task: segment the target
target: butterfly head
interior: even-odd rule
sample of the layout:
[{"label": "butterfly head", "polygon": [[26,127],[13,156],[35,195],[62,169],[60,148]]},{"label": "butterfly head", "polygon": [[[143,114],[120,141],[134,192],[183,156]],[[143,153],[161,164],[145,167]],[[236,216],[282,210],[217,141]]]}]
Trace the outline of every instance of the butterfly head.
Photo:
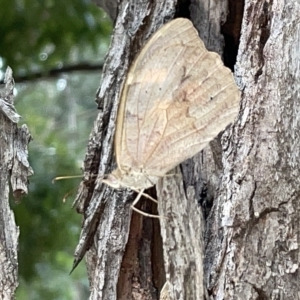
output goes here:
[{"label": "butterfly head", "polygon": [[120,178],[119,178],[116,173],[115,175],[113,171],[112,173],[107,176],[106,179],[103,179],[102,182],[106,184],[115,189],[118,189],[122,187]]}]

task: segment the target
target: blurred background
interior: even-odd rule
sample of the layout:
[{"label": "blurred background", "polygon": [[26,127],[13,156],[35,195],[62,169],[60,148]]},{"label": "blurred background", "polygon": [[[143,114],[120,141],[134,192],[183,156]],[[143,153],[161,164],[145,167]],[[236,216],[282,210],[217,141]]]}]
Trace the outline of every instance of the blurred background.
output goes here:
[{"label": "blurred background", "polygon": [[22,117],[18,125],[27,124],[33,138],[29,146],[29,160],[35,174],[30,177],[29,195],[24,197],[18,205],[11,198],[11,205],[15,214],[16,222],[20,229],[19,246],[19,270],[20,280],[17,292],[17,300],[64,299],[80,300],[88,298],[88,282],[83,261],[70,276],[73,260],[73,255],[81,228],[81,218],[71,206],[75,196],[80,179],[59,181],[53,184],[52,179],[61,175],[80,175],[88,137],[97,114],[95,99],[96,91],[100,84],[102,64],[109,45],[112,25],[108,16],[88,0],[46,0],[42,1],[30,0],[1,0],[0,19],[0,82],[2,83],[6,67],[11,66],[16,83],[15,94],[15,104],[17,111]]}]

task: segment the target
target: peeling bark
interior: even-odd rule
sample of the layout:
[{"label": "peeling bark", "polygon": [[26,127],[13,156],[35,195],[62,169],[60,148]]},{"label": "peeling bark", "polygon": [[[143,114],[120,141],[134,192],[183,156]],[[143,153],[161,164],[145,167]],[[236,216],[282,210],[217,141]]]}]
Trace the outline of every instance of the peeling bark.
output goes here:
[{"label": "peeling bark", "polygon": [[236,68],[237,79],[243,92],[240,114],[229,135],[223,138],[223,162],[224,170],[219,195],[215,202],[207,227],[206,269],[205,273],[212,299],[299,299],[298,259],[299,253],[299,159],[300,139],[298,134],[300,125],[299,112],[299,59],[300,29],[299,25],[300,7],[297,1],[274,1],[245,1],[244,15]]},{"label": "peeling bark", "polygon": [[12,76],[12,70],[8,68],[5,75],[5,85],[4,89],[0,90],[0,179],[0,299],[10,300],[15,298],[15,291],[18,285],[18,266],[17,255],[19,230],[15,223],[14,215],[9,206],[9,181],[10,179],[13,194],[16,200],[20,199],[22,195],[27,194],[28,176],[32,175],[33,172],[27,160],[28,156],[27,146],[31,138],[27,127],[24,125],[18,128],[16,124],[19,120],[20,116],[16,112],[13,103],[13,97],[14,82]]},{"label": "peeling bark", "polygon": [[[163,261],[155,263],[161,266],[152,270],[152,263],[142,263],[148,259],[147,253],[151,253],[152,243],[160,243],[152,237],[144,237],[145,228],[157,228],[152,219],[145,220],[139,216],[131,219],[131,213],[130,204],[134,196],[132,191],[122,190],[113,190],[102,184],[101,179],[113,169],[114,165],[112,160],[113,152],[113,143],[114,129],[121,87],[126,75],[129,66],[136,54],[149,37],[153,33],[163,24],[174,17],[175,9],[175,1],[170,0],[165,2],[136,1],[133,6],[129,1],[122,1],[118,8],[119,13],[115,23],[115,28],[109,52],[104,67],[102,84],[97,96],[100,112],[90,137],[84,170],[84,180],[81,184],[75,202],[77,209],[84,214],[83,227],[79,243],[76,249],[74,267],[78,264],[87,250],[88,271],[91,285],[91,292],[90,299],[120,299],[126,295],[127,299],[157,299],[158,290],[164,285],[164,279],[160,282],[156,282],[154,288],[153,273],[159,273],[156,277],[165,278],[161,274]],[[137,245],[139,250],[128,254],[132,257],[127,261],[126,269],[130,271],[126,276],[123,271],[122,261],[127,249],[132,249],[130,245],[131,241]],[[134,235],[139,239],[130,239],[127,244],[130,226],[136,231]],[[98,174],[97,180],[93,180],[94,174]],[[141,226],[141,222],[151,224]],[[148,273],[146,281],[144,275]]]}]

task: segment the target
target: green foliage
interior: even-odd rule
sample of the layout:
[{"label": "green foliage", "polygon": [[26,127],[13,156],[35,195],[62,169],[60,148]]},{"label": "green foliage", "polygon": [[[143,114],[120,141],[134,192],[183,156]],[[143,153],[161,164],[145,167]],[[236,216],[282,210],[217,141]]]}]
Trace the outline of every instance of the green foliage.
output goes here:
[{"label": "green foliage", "polygon": [[[73,255],[81,229],[81,217],[71,208],[80,180],[68,180],[52,183],[53,178],[62,175],[74,175],[81,174],[81,167],[89,134],[97,114],[96,105],[94,101],[96,91],[99,85],[100,71],[91,75],[75,73],[71,75],[64,73],[56,80],[42,80],[15,86],[18,93],[15,102],[18,113],[23,117],[20,123],[27,124],[33,138],[29,146],[29,159],[35,173],[30,179],[29,195],[23,198],[20,204],[11,203],[15,214],[16,222],[20,229],[19,246],[19,268],[20,282],[17,292],[17,299],[45,300],[62,299],[79,300],[87,298],[87,281],[84,263],[80,264],[78,268],[69,276],[73,261]],[[9,65],[13,69],[14,77],[28,75],[33,72],[46,73],[51,69],[84,62],[102,62],[110,40],[111,22],[102,11],[88,0],[47,0],[43,1],[29,0],[1,0],[0,21],[0,73]],[[62,200],[68,194],[66,204]]]},{"label": "green foliage", "polygon": [[[90,130],[97,113],[94,97],[93,87],[98,85],[99,75],[73,75],[70,79],[67,75],[57,81],[41,81],[31,85],[19,85],[16,106],[17,110],[22,116],[22,122],[29,126],[33,140],[30,144],[29,151],[29,159],[35,173],[30,179],[29,195],[23,198],[21,203],[13,206],[17,224],[20,228],[19,255],[19,273],[22,279],[18,291],[18,299],[77,299],[72,293],[79,290],[87,291],[87,282],[84,265],[80,265],[71,276],[68,275],[72,266],[74,250],[80,233],[81,216],[71,209],[71,204],[74,199],[80,179],[51,182],[56,177],[62,175],[73,175],[82,174],[80,169],[84,154]],[[67,194],[70,194],[65,204],[63,200]],[[88,89],[83,91],[79,83]]]},{"label": "green foliage", "polygon": [[47,0],[43,1],[29,0],[1,0],[0,19],[0,56],[4,60],[3,71],[8,64],[14,71],[15,76],[27,74],[34,71],[46,71],[54,67],[59,67],[88,57],[86,52],[87,48],[93,49],[95,56],[98,52],[99,44],[104,40],[106,40],[111,30],[111,24],[109,20],[101,10],[87,0]]}]

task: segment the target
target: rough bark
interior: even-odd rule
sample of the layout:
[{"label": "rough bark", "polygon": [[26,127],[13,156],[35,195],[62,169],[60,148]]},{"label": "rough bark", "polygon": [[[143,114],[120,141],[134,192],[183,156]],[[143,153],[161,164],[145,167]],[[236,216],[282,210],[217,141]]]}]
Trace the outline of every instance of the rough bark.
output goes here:
[{"label": "rough bark", "polygon": [[30,135],[26,125],[18,128],[16,124],[19,120],[20,116],[16,112],[13,103],[13,97],[14,82],[12,76],[12,70],[8,68],[5,75],[5,85],[4,89],[0,90],[0,179],[0,299],[10,300],[15,298],[15,291],[18,285],[18,263],[17,259],[18,241],[19,230],[15,223],[14,215],[9,206],[9,181],[10,179],[12,192],[14,197],[19,200],[21,196],[27,193],[28,176],[32,175],[32,170],[29,165],[27,158],[28,154],[27,150],[27,146],[30,140]]},{"label": "rough bark", "polygon": [[[222,147],[220,143],[220,135],[204,150],[193,158],[187,161],[181,165],[182,176],[167,177],[162,179],[157,186],[158,204],[159,214],[165,217],[160,220],[161,234],[163,239],[164,259],[166,277],[169,283],[169,299],[204,299],[207,295],[203,279],[203,257],[204,247],[203,238],[204,224],[203,215],[207,216],[210,210],[211,204],[218,190],[221,175],[223,171],[222,160]],[[221,34],[221,24],[225,23],[228,14],[226,1],[191,1],[190,11],[192,20],[207,48],[222,55],[224,46],[224,40]],[[232,36],[232,28],[228,28],[228,36]],[[239,22],[234,24],[239,29]]]},{"label": "rough bark", "polygon": [[[130,1],[122,1],[118,8],[118,15],[109,52],[106,58],[101,86],[97,96],[100,112],[90,137],[87,154],[85,161],[85,179],[81,184],[75,203],[79,211],[84,214],[83,227],[79,243],[76,249],[74,267],[81,260],[87,249],[88,270],[91,287],[90,299],[138,299],[157,299],[158,290],[164,284],[163,265],[163,259],[159,262],[151,262],[149,255],[154,244],[159,244],[159,232],[155,237],[147,232],[157,227],[152,219],[146,219],[138,215],[131,220],[130,203],[135,196],[128,190],[113,190],[102,184],[101,180],[104,174],[110,173],[114,166],[112,162],[114,129],[121,86],[125,78],[129,66],[137,52],[149,37],[153,33],[164,23],[173,18],[175,11],[175,1],[170,0],[165,2],[137,1],[132,6]],[[138,250],[132,253],[132,242]],[[93,180],[93,174],[98,174],[97,180]],[[153,282],[152,277],[163,279]],[[158,252],[156,258],[163,257]],[[152,270],[153,264],[157,267]],[[158,273],[154,277],[153,273]]]},{"label": "rough bark", "polygon": [[[97,95],[100,111],[91,134],[86,157],[84,178],[79,189],[75,204],[84,217],[82,233],[75,254],[75,267],[80,261],[87,250],[87,264],[91,288],[91,299],[158,299],[160,291],[166,282],[164,292],[166,299],[204,299],[205,291],[203,280],[203,218],[199,202],[205,209],[205,217],[209,213],[212,203],[220,184],[220,177],[223,172],[222,155],[223,148],[218,137],[208,148],[176,170],[178,175],[162,179],[156,187],[157,195],[154,188],[150,192],[158,199],[159,214],[164,217],[160,220],[161,230],[156,220],[150,219],[133,213],[131,220],[130,202],[136,196],[130,191],[123,190],[115,191],[100,183],[104,173],[108,174],[114,168],[113,159],[113,135],[121,86],[131,61],[150,35],[166,21],[173,18],[177,7],[177,16],[184,16],[188,9],[186,3],[178,7],[175,0],[156,3],[149,1],[136,1],[131,6],[129,1],[122,1],[119,5],[111,46],[106,60],[101,87]],[[191,18],[208,48],[221,54],[225,42],[221,34],[221,24],[226,21],[228,7],[225,2],[215,1],[195,1],[191,2]],[[231,24],[227,24],[226,33],[228,38],[234,36]],[[141,205],[144,211],[148,206],[153,214],[152,205],[146,202]],[[98,173],[96,181],[92,178]],[[225,136],[230,139],[230,132]]]},{"label": "rough bark", "polygon": [[245,1],[243,22],[236,68],[236,75],[243,93],[239,118],[223,141],[224,154],[223,159],[224,170],[219,195],[215,202],[207,227],[206,269],[205,273],[212,299],[299,299],[299,213],[300,171],[299,167],[300,147],[299,81],[300,7],[298,1],[263,1]]}]

